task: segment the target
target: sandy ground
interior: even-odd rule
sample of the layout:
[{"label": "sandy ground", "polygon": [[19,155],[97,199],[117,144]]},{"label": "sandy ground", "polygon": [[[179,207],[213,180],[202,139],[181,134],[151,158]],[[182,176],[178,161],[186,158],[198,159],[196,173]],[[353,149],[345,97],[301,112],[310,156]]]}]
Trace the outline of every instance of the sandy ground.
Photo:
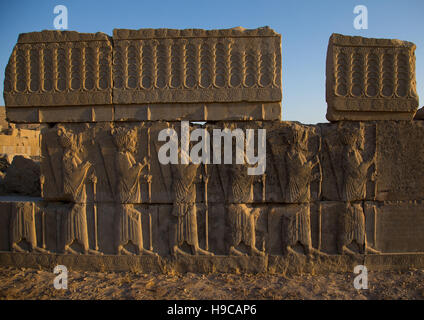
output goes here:
[{"label": "sandy ground", "polygon": [[184,299],[188,300],[193,299],[306,299],[417,299],[424,300],[424,270],[416,270],[405,272],[368,272],[369,290],[355,290],[353,284],[355,274],[339,273],[324,275],[304,275],[288,276],[259,274],[255,275],[235,274],[148,274],[101,272],[103,273],[69,271],[68,290],[56,290],[53,285],[54,273],[43,270],[6,268],[0,268],[0,299]]}]

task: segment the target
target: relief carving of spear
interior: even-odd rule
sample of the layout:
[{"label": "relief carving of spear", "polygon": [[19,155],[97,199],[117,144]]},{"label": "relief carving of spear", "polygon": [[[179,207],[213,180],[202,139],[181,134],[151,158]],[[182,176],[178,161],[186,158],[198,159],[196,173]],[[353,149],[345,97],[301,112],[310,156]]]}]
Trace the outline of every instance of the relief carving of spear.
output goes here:
[{"label": "relief carving of spear", "polygon": [[93,184],[93,203],[94,223],[94,230],[95,246],[95,250],[98,251],[99,250],[98,243],[98,232],[97,213],[97,176],[96,178],[93,174],[92,180]]},{"label": "relief carving of spear", "polygon": [[[147,128],[147,136],[148,134],[147,143],[147,156],[149,160],[147,165],[148,169],[147,181],[148,185],[148,200],[150,204],[151,202],[151,185],[152,177],[150,173],[151,173],[151,163],[150,165],[151,160],[151,156],[150,135],[150,128]],[[152,230],[152,217],[150,211],[149,213],[149,251],[153,251]]]},{"label": "relief carving of spear", "polygon": [[205,173],[204,178],[204,191],[205,211],[205,250],[209,250],[208,233],[208,182],[209,178],[207,168],[207,164],[204,164],[204,169]]}]

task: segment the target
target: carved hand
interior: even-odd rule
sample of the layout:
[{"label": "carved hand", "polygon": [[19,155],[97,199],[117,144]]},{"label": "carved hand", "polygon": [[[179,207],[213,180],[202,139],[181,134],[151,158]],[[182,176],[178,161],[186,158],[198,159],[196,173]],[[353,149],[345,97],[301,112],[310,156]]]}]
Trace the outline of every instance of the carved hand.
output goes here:
[{"label": "carved hand", "polygon": [[97,184],[97,178],[94,173],[90,176],[90,181],[95,184],[96,182]]},{"label": "carved hand", "polygon": [[142,166],[143,168],[148,165],[148,162],[146,157],[144,157],[142,161]]},{"label": "carved hand", "polygon": [[202,179],[204,179],[204,175],[200,174],[196,176],[195,179],[194,183],[199,183],[205,180]]}]

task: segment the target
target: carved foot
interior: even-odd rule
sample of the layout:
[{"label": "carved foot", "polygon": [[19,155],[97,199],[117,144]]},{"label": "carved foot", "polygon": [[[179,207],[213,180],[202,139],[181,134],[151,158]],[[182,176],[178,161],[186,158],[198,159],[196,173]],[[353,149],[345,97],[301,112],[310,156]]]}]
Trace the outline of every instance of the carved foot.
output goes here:
[{"label": "carved foot", "polygon": [[345,246],[343,246],[342,249],[342,254],[346,254],[352,256],[352,257],[356,257],[357,256],[362,254],[359,252],[354,252],[354,251],[350,249]]},{"label": "carved foot", "polygon": [[65,254],[71,254],[76,255],[83,254],[74,250],[70,247],[67,244],[64,249]]},{"label": "carved foot", "polygon": [[296,257],[297,258],[305,257],[305,255],[308,259],[312,259],[312,254],[310,250],[309,252],[307,248],[304,253],[301,253],[292,248],[290,245],[286,247],[285,252],[288,255],[292,255]]},{"label": "carved foot", "polygon": [[188,253],[187,253],[179,248],[178,246],[174,246],[172,252],[172,253],[175,257],[179,255],[187,257],[193,256]]},{"label": "carved foot", "polygon": [[129,251],[124,248],[123,246],[119,246],[118,249],[118,255],[124,254],[125,255],[131,256],[135,256],[136,254]]},{"label": "carved foot", "polygon": [[34,247],[33,246],[32,251],[46,254],[50,254],[51,252],[43,248],[38,247]]},{"label": "carved foot", "polygon": [[238,250],[233,246],[231,246],[229,251],[230,255],[241,256],[248,256],[247,254],[242,252]]},{"label": "carved foot", "polygon": [[299,254],[298,252],[294,250],[291,246],[287,246],[286,249],[286,253],[288,254],[292,254],[298,256]]},{"label": "carved foot", "polygon": [[251,247],[251,255],[258,256],[265,256],[265,252],[263,251],[258,250],[256,247]]},{"label": "carved foot", "polygon": [[21,248],[15,243],[13,243],[12,246],[12,252],[16,252],[25,253],[28,251],[26,251]]},{"label": "carved foot", "polygon": [[194,249],[195,255],[199,255],[214,256],[214,254],[210,252],[200,248],[201,247],[197,247]]},{"label": "carved foot", "polygon": [[328,254],[324,253],[319,250],[315,248],[310,248],[309,251],[309,255],[315,255],[321,257],[328,257]]},{"label": "carved foot", "polygon": [[368,254],[381,254],[381,252],[377,250],[370,247],[367,247],[365,252]]},{"label": "carved foot", "polygon": [[140,254],[145,255],[143,254],[155,257],[159,257],[160,256],[156,253],[150,250],[146,249],[141,249],[140,252]]},{"label": "carved foot", "polygon": [[103,255],[103,253],[97,250],[89,249],[88,249],[87,253],[93,255]]}]

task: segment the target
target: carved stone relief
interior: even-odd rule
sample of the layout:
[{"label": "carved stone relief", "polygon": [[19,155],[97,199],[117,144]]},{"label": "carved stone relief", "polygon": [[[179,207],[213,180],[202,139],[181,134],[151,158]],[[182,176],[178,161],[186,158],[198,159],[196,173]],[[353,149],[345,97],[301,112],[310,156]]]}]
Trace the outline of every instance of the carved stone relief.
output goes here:
[{"label": "carved stone relief", "polygon": [[9,60],[6,70],[5,77],[4,96],[7,107],[53,106],[92,105],[103,105],[112,103],[112,75],[111,71],[112,55],[112,45],[107,35],[102,33],[90,34],[79,33],[72,31],[45,31],[21,34]]},{"label": "carved stone relief", "polygon": [[[100,259],[115,261],[148,261],[162,267],[162,261],[185,261],[188,270],[223,264],[237,270],[240,264],[254,263],[256,270],[283,261],[330,261],[339,267],[341,262],[363,260],[371,255],[385,259],[389,256],[422,252],[424,182],[423,155],[424,125],[421,121],[361,121],[374,119],[385,120],[410,118],[415,111],[418,98],[415,91],[414,44],[405,42],[333,35],[330,40],[327,69],[328,118],[336,123],[305,125],[296,122],[260,121],[276,119],[281,101],[281,37],[269,28],[250,30],[236,28],[227,30],[115,30],[113,40],[102,34],[87,35],[70,32],[44,32],[21,36],[7,67],[5,85],[5,98],[9,115],[30,122],[41,122],[41,199],[0,199],[0,250],[24,254],[71,254],[65,258]],[[209,121],[203,124],[186,121],[192,119]],[[171,161],[164,164],[159,155]],[[163,132],[172,134],[163,139]]]},{"label": "carved stone relief", "polygon": [[329,41],[327,56],[326,87],[326,98],[328,106],[327,117],[328,121],[353,120],[412,120],[418,107],[418,96],[416,91],[415,70],[415,45],[411,42],[387,39],[376,39],[345,36],[338,34],[333,34]]},{"label": "carved stone relief", "polygon": [[146,29],[134,30],[115,29],[113,37],[114,45],[114,95],[113,102],[117,104],[167,103],[206,102],[263,101],[281,101],[281,36],[268,28],[261,28],[253,30],[246,30],[241,27],[227,30],[202,30],[198,29],[184,30],[163,29],[159,30]]},{"label": "carved stone relief", "polygon": [[377,165],[376,134],[376,127],[374,123],[345,122],[341,122],[336,125],[320,125],[322,133],[322,151],[320,155],[323,171],[322,189],[323,195],[323,200],[355,201],[375,199],[377,186],[376,175],[378,171]]}]

